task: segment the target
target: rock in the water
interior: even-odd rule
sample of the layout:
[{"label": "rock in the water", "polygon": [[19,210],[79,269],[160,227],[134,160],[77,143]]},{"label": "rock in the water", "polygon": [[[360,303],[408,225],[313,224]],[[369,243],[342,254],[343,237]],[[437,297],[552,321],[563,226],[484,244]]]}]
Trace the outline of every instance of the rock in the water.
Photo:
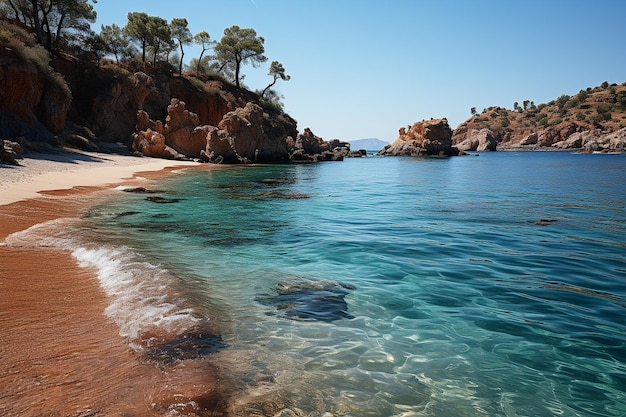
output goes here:
[{"label": "rock in the water", "polygon": [[170,204],[178,202],[182,200],[178,198],[168,198],[160,196],[149,196],[145,198],[145,200],[160,204]]},{"label": "rock in the water", "polygon": [[347,142],[343,142],[336,139],[326,141],[314,134],[309,128],[305,128],[304,132],[298,135],[295,141],[290,148],[290,159],[293,161],[312,162],[329,161],[342,161],[350,152],[350,144]]},{"label": "rock in the water", "polygon": [[226,345],[221,336],[197,332],[183,335],[177,339],[162,343],[151,347],[146,351],[146,356],[160,364],[168,364],[180,360],[198,359],[209,355],[223,349]]},{"label": "rock in the water", "polygon": [[398,137],[395,141],[378,152],[377,155],[396,156],[424,156],[428,155],[437,156],[450,156],[462,154],[457,148],[452,146],[452,130],[449,126],[446,118],[434,119],[417,122],[407,128],[400,128]]},{"label": "rock in the water", "polygon": [[346,318],[354,318],[348,312],[348,306],[345,298],[355,287],[335,282],[327,281],[317,282],[301,280],[281,283],[275,289],[277,295],[256,299],[263,304],[273,306],[287,317],[296,320],[324,321],[328,322]]}]

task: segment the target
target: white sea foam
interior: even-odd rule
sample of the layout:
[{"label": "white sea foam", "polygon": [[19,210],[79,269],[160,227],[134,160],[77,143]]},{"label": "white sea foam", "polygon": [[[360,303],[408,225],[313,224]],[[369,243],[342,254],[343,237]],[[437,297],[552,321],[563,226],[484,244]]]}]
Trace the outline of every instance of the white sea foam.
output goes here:
[{"label": "white sea foam", "polygon": [[185,299],[172,288],[174,277],[166,270],[142,259],[128,247],[96,244],[85,237],[79,219],[58,219],[40,223],[22,231],[11,234],[1,243],[10,247],[56,248],[70,251],[81,267],[95,268],[100,286],[109,298],[109,305],[103,313],[118,325],[120,335],[128,340],[134,349],[141,349],[141,340],[152,335],[163,334],[179,334],[192,327],[199,321]]},{"label": "white sea foam", "polygon": [[82,267],[95,267],[101,287],[112,300],[104,313],[113,319],[119,326],[121,335],[133,341],[140,339],[145,334],[158,332],[179,333],[193,326],[198,320],[193,314],[192,309],[184,306],[187,300],[176,295],[170,287],[172,278],[168,272],[150,263],[136,259],[135,255],[126,247],[108,247],[94,248],[78,247],[72,253]]}]

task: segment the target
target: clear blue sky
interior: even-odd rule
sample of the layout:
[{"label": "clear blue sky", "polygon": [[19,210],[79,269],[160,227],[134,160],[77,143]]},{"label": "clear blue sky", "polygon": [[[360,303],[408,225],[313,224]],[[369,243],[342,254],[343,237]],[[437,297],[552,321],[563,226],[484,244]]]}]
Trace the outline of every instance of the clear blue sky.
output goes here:
[{"label": "clear blue sky", "polygon": [[[284,97],[285,110],[297,120],[300,132],[306,127],[322,138],[349,140],[371,137],[393,142],[399,128],[423,119],[447,117],[452,129],[470,116],[470,107],[481,109],[494,105],[512,108],[515,101],[531,100],[538,104],[552,100],[563,94],[574,95],[581,89],[603,83],[622,83],[626,81],[626,0],[377,0],[228,0],[134,1],[101,0],[95,5],[99,18],[93,29],[99,32],[101,24],[125,25],[127,12],[139,11],[165,18],[186,17],[193,34],[206,29],[214,40],[220,40],[224,29],[233,25],[255,29],[265,40],[267,63],[259,68],[244,66],[245,84],[252,89],[262,89],[272,81],[267,73],[271,60],[279,60],[293,79],[276,84],[276,88]],[[184,59],[199,55],[198,47],[189,47]]]}]

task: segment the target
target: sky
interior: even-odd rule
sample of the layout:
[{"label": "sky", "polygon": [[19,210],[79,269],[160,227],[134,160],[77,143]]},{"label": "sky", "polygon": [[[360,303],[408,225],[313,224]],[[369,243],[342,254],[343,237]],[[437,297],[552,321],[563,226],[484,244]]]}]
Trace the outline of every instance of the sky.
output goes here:
[{"label": "sky", "polygon": [[[573,95],[586,88],[600,85],[604,81],[620,84],[626,82],[626,1],[621,0],[235,0],[129,1],[99,0],[95,7],[99,18],[92,28],[98,33],[102,24],[126,25],[128,12],[143,12],[170,20],[177,17],[187,18],[192,34],[205,30],[218,42],[225,29],[233,25],[253,29],[265,39],[265,55],[269,60],[258,68],[243,66],[244,82],[251,90],[261,90],[274,80],[267,74],[271,61],[280,61],[292,79],[279,82],[273,88],[282,95],[285,111],[298,121],[298,131],[308,128],[326,140],[337,138],[348,141],[365,138],[377,138],[391,143],[397,136],[398,129],[424,119],[446,117],[453,129],[470,116],[472,106],[480,112],[486,107],[499,106],[512,109],[514,102],[532,101],[537,104],[548,102],[564,94]],[[191,45],[185,48],[185,61],[200,54],[200,47]]]}]

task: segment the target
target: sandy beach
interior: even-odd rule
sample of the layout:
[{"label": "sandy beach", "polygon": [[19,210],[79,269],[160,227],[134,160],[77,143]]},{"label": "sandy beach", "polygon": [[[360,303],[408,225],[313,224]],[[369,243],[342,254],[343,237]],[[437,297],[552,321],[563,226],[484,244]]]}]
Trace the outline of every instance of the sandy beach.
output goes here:
[{"label": "sandy beach", "polygon": [[80,267],[68,251],[55,248],[8,245],[4,243],[8,235],[46,221],[64,217],[79,217],[89,206],[96,194],[117,184],[136,184],[140,180],[136,173],[162,170],[168,167],[185,167],[197,165],[193,163],[104,154],[67,151],[49,155],[32,155],[20,161],[19,168],[0,164],[0,416],[148,416],[177,415],[223,415],[219,410],[223,403],[218,390],[218,378],[208,363],[196,364],[192,370],[185,364],[175,365],[166,371],[147,362],[120,337],[118,327],[103,314],[108,302],[93,270]]},{"label": "sandy beach", "polygon": [[199,164],[193,162],[146,158],[130,156],[66,150],[53,154],[30,153],[27,158],[19,160],[20,166],[4,165],[0,164],[0,206],[12,203],[21,200],[39,196],[41,191],[60,190],[66,190],[75,187],[103,186],[132,178],[133,174],[143,172],[159,171],[167,167],[178,166],[195,166]]}]

